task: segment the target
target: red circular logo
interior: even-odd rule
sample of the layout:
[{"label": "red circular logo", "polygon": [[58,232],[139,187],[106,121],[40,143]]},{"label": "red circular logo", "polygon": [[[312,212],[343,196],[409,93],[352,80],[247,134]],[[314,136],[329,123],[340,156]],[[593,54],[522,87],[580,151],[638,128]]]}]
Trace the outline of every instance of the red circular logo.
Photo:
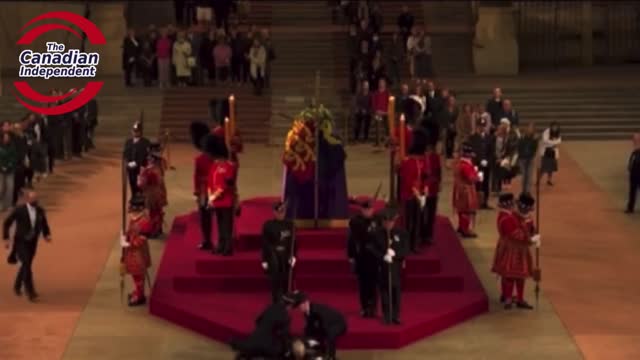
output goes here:
[{"label": "red circular logo", "polygon": [[[95,77],[96,67],[99,62],[99,53],[85,53],[73,48],[65,52],[65,45],[47,41],[47,52],[40,53],[29,50],[24,50],[20,53],[19,60],[21,64],[19,74],[21,78],[35,77],[48,79],[52,77],[74,78],[81,77]],[[34,112],[46,115],[59,115],[73,111],[83,106],[96,96],[104,84],[100,81],[88,81],[83,90],[78,92],[75,88],[65,94],[57,96],[43,95],[36,91],[25,81],[15,81],[14,85],[17,91],[16,98],[24,106]],[[82,16],[69,12],[48,12],[36,17],[23,26],[21,32],[34,23],[50,19],[63,20],[74,25],[86,34],[86,38],[92,45],[104,45],[106,41],[104,35],[96,25]],[[41,35],[53,30],[64,30],[81,39],[83,38],[77,31],[67,25],[50,23],[34,27],[29,30],[17,41],[17,45],[29,45]],[[34,102],[43,103],[52,103],[69,98],[72,94],[76,94],[71,100],[51,107],[38,107],[25,102],[21,97]]]}]

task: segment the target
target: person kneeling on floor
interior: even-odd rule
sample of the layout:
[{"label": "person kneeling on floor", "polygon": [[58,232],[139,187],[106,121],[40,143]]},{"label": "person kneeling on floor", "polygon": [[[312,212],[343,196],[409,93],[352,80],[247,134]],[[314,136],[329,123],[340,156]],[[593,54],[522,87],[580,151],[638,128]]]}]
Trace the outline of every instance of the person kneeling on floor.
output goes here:
[{"label": "person kneeling on floor", "polygon": [[311,347],[319,346],[325,349],[325,355],[323,359],[332,360],[336,360],[336,340],[347,332],[347,328],[346,319],[340,312],[326,305],[314,303],[311,302],[304,293],[297,291],[284,296],[285,303],[291,304],[293,308],[300,310],[305,317],[305,324],[304,335],[307,339],[307,345]]}]

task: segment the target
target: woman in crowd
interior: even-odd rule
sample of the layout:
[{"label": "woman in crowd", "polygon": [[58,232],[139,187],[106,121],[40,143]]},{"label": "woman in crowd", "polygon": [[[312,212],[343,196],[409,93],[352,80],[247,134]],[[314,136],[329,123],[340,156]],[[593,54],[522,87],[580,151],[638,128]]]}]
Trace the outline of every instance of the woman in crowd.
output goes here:
[{"label": "woman in crowd", "polygon": [[249,52],[250,70],[251,76],[254,86],[255,94],[259,96],[262,92],[263,83],[264,79],[267,56],[265,48],[263,47],[258,39],[253,40],[253,46]]},{"label": "woman in crowd", "polygon": [[417,79],[424,80],[432,76],[431,63],[431,56],[432,52],[431,37],[427,35],[421,31],[421,35],[415,45],[414,50],[414,75]]},{"label": "woman in crowd", "polygon": [[173,46],[173,55],[172,59],[176,69],[176,74],[178,81],[178,85],[182,87],[186,86],[192,74],[191,70],[195,63],[192,57],[192,50],[190,42],[186,40],[184,31],[178,34],[177,40]]},{"label": "woman in crowd", "polygon": [[461,144],[467,140],[469,136],[475,132],[475,120],[474,115],[471,104],[464,104],[462,107],[462,112],[456,122],[456,127],[457,139],[456,148],[459,148]]},{"label": "woman in crowd", "polygon": [[216,33],[215,29],[211,29],[208,33],[206,37],[204,37],[200,47],[199,56],[199,62],[202,67],[204,83],[207,84],[212,83],[215,79],[215,70],[214,53],[214,49],[216,45]]},{"label": "woman in crowd", "polygon": [[151,47],[151,43],[147,41],[143,41],[142,50],[140,58],[140,69],[142,73],[142,77],[144,82],[144,86],[147,87],[151,86],[152,84],[154,69],[155,60],[156,58],[155,53]]},{"label": "woman in crowd", "polygon": [[354,141],[356,142],[360,141],[360,134],[362,133],[364,142],[368,141],[369,130],[371,121],[372,111],[372,97],[369,88],[369,83],[366,81],[362,81],[359,90],[354,99],[354,103],[353,114],[355,122],[354,131]]},{"label": "woman in crowd", "polygon": [[518,154],[518,136],[511,127],[508,119],[503,118],[495,134],[496,166],[494,173],[493,187],[494,193],[500,193],[504,187],[508,191],[512,180],[518,172],[517,164]]},{"label": "woman in crowd", "polygon": [[535,133],[534,123],[529,123],[518,143],[518,157],[519,167],[522,174],[522,193],[530,193],[531,175],[535,160],[539,140]]},{"label": "woman in crowd", "polygon": [[215,78],[221,82],[226,82],[228,78],[230,71],[231,64],[232,50],[224,36],[220,36],[222,37],[218,37],[217,42],[213,50],[213,57],[215,65]]},{"label": "woman in crowd", "polygon": [[377,90],[381,80],[387,80],[386,68],[383,59],[381,51],[377,51],[373,59],[372,64],[372,69],[370,81],[371,84],[375,84],[376,88],[374,89]]},{"label": "woman in crowd", "polygon": [[456,105],[455,97],[451,95],[447,98],[447,103],[444,110],[440,112],[438,121],[440,130],[442,135],[444,155],[445,157],[445,167],[450,168],[454,152],[457,133],[456,131],[457,127],[456,123],[458,119],[459,113],[458,107]]},{"label": "woman in crowd", "polygon": [[558,124],[556,122],[552,122],[549,127],[543,132],[542,136],[541,153],[542,157],[541,162],[541,175],[546,174],[547,176],[547,185],[552,186],[553,184],[552,179],[553,173],[557,172],[558,168],[559,146],[562,141]]},{"label": "woman in crowd", "polygon": [[411,35],[408,37],[406,46],[407,52],[407,58],[409,66],[409,71],[411,79],[415,78],[415,63],[416,47],[421,35],[416,27],[414,27],[411,32]]},{"label": "woman in crowd", "polygon": [[158,84],[160,88],[165,88],[169,86],[171,78],[171,63],[172,41],[169,37],[167,29],[161,29],[161,34],[159,38],[156,43],[156,54],[158,66]]}]

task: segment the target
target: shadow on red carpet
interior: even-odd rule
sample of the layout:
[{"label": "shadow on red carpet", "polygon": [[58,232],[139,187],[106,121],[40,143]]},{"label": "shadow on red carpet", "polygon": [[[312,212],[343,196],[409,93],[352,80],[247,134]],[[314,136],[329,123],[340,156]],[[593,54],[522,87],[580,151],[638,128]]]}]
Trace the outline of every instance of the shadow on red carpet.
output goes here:
[{"label": "shadow on red carpet", "polygon": [[[348,331],[338,342],[339,347],[345,349],[392,349],[399,348],[488,311],[487,296],[448,219],[444,217],[438,217],[435,229],[435,244],[421,253],[408,258],[403,276],[403,292],[401,308],[402,326],[384,326],[379,319],[364,319],[360,317],[356,281],[346,257],[346,229],[298,230],[297,235],[299,250],[295,276],[295,288],[307,292],[313,301],[330,305],[340,310],[348,319]],[[261,225],[272,216],[271,205],[276,198],[264,197],[242,201],[242,215],[237,220],[236,253],[231,257],[219,257],[196,249],[201,238],[197,212],[175,218],[156,277],[150,300],[150,313],[219,341],[226,342],[235,337],[246,335],[253,330],[255,318],[270,301],[268,281],[260,265]],[[302,329],[302,319],[296,317],[292,324],[294,332]]]}]

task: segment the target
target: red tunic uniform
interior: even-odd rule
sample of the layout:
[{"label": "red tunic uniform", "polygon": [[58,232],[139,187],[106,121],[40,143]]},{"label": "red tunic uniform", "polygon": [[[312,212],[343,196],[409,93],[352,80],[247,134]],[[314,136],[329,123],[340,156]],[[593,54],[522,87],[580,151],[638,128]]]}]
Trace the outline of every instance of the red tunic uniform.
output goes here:
[{"label": "red tunic uniform", "polygon": [[492,272],[496,273],[496,268],[497,260],[503,258],[504,248],[504,238],[506,238],[506,235],[501,233],[501,229],[500,226],[502,222],[506,217],[510,217],[514,216],[512,211],[504,209],[500,209],[498,213],[496,223],[498,230],[499,236],[494,253],[494,256],[492,268]]},{"label": "red tunic uniform", "polygon": [[508,214],[499,218],[498,228],[500,236],[499,244],[501,243],[499,252],[497,252],[494,261],[493,271],[505,278],[514,279],[523,279],[532,276],[533,262],[531,254],[529,250],[531,244],[530,240],[533,233],[533,224],[530,220],[521,218],[514,214]]},{"label": "red tunic uniform", "polygon": [[146,214],[142,213],[130,218],[126,235],[127,241],[130,245],[126,248],[124,248],[124,256],[123,258],[124,268],[127,273],[133,276],[144,276],[147,270],[151,265],[151,259],[146,236],[152,229],[150,220]]},{"label": "red tunic uniform", "polygon": [[195,196],[206,196],[207,192],[208,183],[208,179],[211,168],[213,164],[213,160],[206,153],[202,153],[195,157],[194,164],[193,183],[194,189],[193,191]]},{"label": "red tunic uniform", "polygon": [[422,194],[427,192],[427,181],[428,176],[425,158],[424,156],[412,155],[403,160],[400,166],[399,172],[400,186],[399,193],[400,191],[400,202],[404,203],[415,196],[415,192]]},{"label": "red tunic uniform", "polygon": [[476,188],[476,184],[479,180],[479,175],[470,159],[462,158],[459,162],[454,172],[453,201],[453,206],[456,211],[460,213],[474,213],[478,208],[478,198]]},{"label": "red tunic uniform", "polygon": [[143,168],[139,176],[138,186],[141,188],[146,200],[146,206],[149,211],[149,216],[151,224],[150,234],[156,235],[161,233],[164,220],[164,213],[163,208],[168,204],[166,187],[164,181],[164,172],[161,164],[151,164]]},{"label": "red tunic uniform", "polygon": [[234,162],[222,160],[218,160],[213,163],[210,169],[208,180],[208,193],[210,197],[215,194],[217,195],[212,204],[214,208],[225,208],[234,206],[236,190],[235,188],[236,180],[237,166]]}]

